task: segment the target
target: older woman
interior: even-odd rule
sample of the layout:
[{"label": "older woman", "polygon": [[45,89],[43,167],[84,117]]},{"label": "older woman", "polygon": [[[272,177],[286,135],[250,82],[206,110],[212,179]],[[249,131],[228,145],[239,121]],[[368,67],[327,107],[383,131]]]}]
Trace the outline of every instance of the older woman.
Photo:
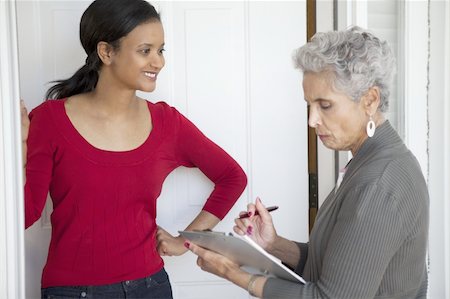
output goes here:
[{"label": "older woman", "polygon": [[348,164],[343,179],[328,196],[320,209],[308,243],[296,243],[277,235],[270,216],[259,199],[248,207],[249,218],[236,220],[235,231],[240,234],[247,234],[269,252],[289,265],[308,282],[303,284],[262,276],[252,275],[242,270],[227,258],[193,244],[185,243],[186,247],[199,256],[198,263],[201,268],[225,278],[247,290],[256,297],[275,298],[425,298],[427,291],[427,278],[426,257],[429,211],[429,200],[427,186],[416,158],[407,148],[384,115],[388,107],[391,80],[394,72],[394,57],[387,43],[358,27],[354,27],[344,31],[316,34],[311,41],[297,50],[294,57],[296,65],[303,73],[303,87],[306,101],[309,106],[309,123],[325,146],[334,150],[350,150],[354,158]]}]

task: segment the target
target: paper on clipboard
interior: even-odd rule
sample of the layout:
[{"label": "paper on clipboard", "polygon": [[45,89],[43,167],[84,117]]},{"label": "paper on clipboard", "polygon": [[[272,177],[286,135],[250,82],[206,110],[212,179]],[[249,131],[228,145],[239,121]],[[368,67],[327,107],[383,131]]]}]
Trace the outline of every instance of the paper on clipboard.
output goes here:
[{"label": "paper on clipboard", "polygon": [[271,255],[250,238],[247,236],[240,237],[218,232],[204,231],[178,231],[182,236],[198,245],[219,253],[227,257],[238,264],[247,271],[253,273],[262,273],[269,276],[273,276],[284,279],[297,282],[305,283],[304,279],[286,266],[278,259]]}]

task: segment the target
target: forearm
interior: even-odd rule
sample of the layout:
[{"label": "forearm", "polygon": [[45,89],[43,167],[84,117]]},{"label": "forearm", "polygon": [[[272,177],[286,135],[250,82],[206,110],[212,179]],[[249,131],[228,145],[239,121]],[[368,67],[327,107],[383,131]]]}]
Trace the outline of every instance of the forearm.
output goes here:
[{"label": "forearm", "polygon": [[296,243],[292,241],[279,236],[277,236],[275,241],[267,250],[269,253],[283,261],[286,264],[293,268],[296,267],[300,259],[300,252],[299,248]]},{"label": "forearm", "polygon": [[220,219],[214,215],[206,211],[202,210],[196,217],[186,228],[186,230],[202,230],[211,229],[217,225],[220,221]]},{"label": "forearm", "polygon": [[248,291],[252,291],[251,295],[260,298],[262,297],[263,293],[264,284],[266,283],[267,279],[267,278],[262,276],[256,277],[254,278],[256,278],[252,284],[251,289],[249,289],[249,287],[250,281],[253,275],[239,269],[240,270],[230,271],[226,276],[227,279],[235,284],[240,287]]}]

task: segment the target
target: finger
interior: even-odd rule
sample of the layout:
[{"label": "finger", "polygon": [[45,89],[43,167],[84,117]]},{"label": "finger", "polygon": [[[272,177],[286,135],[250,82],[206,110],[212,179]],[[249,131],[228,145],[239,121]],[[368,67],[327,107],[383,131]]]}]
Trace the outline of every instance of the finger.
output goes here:
[{"label": "finger", "polygon": [[248,211],[243,211],[239,212],[239,217],[246,215],[248,215]]},{"label": "finger", "polygon": [[234,232],[237,233],[237,234],[243,236],[241,235],[245,235],[245,231],[240,228],[240,227],[236,225],[236,226],[233,227]]},{"label": "finger", "polygon": [[255,214],[256,209],[255,204],[251,203],[250,202],[247,206],[247,213],[249,217],[254,216]]},{"label": "finger", "polygon": [[162,248],[164,247],[160,245],[158,246],[157,247],[158,254],[162,256],[165,255],[165,250]]},{"label": "finger", "polygon": [[244,235],[247,230],[248,226],[251,225],[251,221],[247,218],[241,219],[237,218],[239,219],[235,219],[236,228],[239,230],[235,230],[235,232],[241,235]]},{"label": "finger", "polygon": [[204,258],[205,255],[208,251],[205,249],[193,243],[189,242],[185,242],[185,246],[193,253],[202,258]]},{"label": "finger", "polygon": [[162,256],[171,256],[171,254],[169,250],[164,246],[160,246],[159,250],[158,248],[158,253]]},{"label": "finger", "polygon": [[256,200],[255,205],[256,209],[258,212],[260,216],[264,223],[265,222],[271,221],[271,217],[269,212],[268,212],[266,208],[262,203],[259,197],[257,197]]}]

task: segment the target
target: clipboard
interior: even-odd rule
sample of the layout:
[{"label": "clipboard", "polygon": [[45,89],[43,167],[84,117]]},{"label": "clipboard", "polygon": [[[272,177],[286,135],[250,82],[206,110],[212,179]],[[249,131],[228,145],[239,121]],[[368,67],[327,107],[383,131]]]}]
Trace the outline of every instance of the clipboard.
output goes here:
[{"label": "clipboard", "polygon": [[189,240],[198,245],[221,254],[238,264],[242,266],[240,267],[250,273],[261,273],[268,276],[272,276],[291,281],[305,283],[304,279],[286,266],[278,259],[267,252],[253,240],[247,236],[234,236],[230,233],[228,234],[220,232],[208,231],[178,231],[185,239]]}]

